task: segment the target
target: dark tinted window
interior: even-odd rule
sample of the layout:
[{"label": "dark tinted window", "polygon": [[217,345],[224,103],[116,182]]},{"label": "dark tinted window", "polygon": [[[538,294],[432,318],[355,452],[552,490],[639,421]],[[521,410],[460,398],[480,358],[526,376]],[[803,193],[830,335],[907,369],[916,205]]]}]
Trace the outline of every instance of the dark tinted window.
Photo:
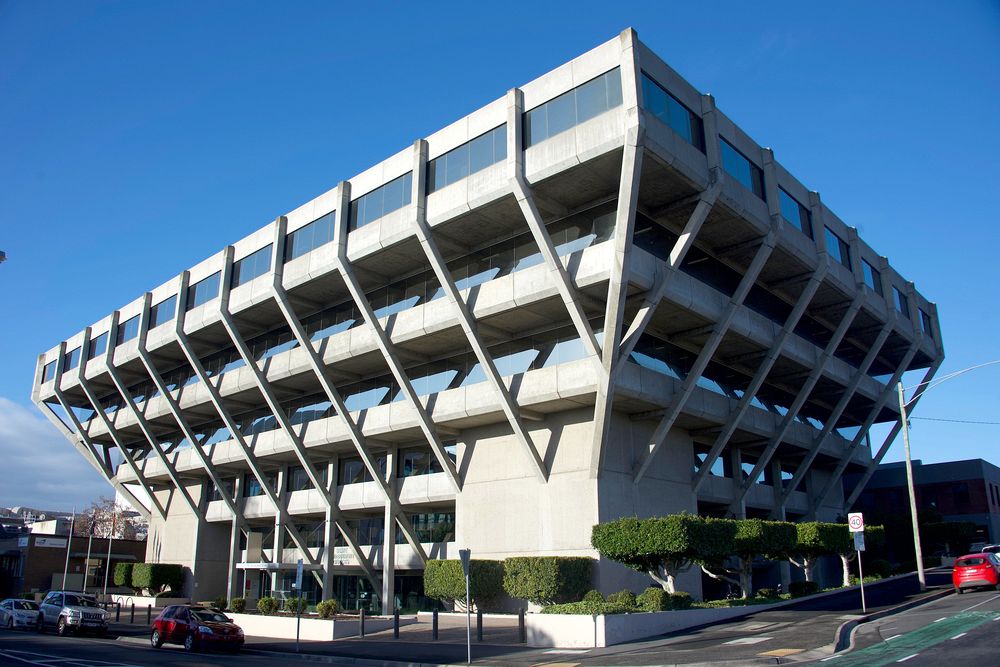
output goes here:
[{"label": "dark tinted window", "polygon": [[132,339],[137,337],[139,326],[139,316],[135,316],[118,325],[116,336],[116,346],[124,343]]},{"label": "dark tinted window", "polygon": [[236,287],[245,283],[268,272],[270,268],[270,264],[272,249],[272,245],[268,244],[267,246],[239,260],[234,263],[231,281],[231,286]]},{"label": "dark tinted window", "polygon": [[969,558],[959,559],[956,564],[957,567],[969,567],[985,565],[988,561],[986,557],[973,557]]},{"label": "dark tinted window", "polygon": [[910,317],[909,305],[906,297],[901,290],[894,286],[893,289],[893,295],[897,311],[901,314],[908,318]]},{"label": "dark tinted window", "polygon": [[70,370],[79,366],[81,350],[79,346],[65,353],[64,358],[64,370]]},{"label": "dark tinted window", "polygon": [[174,606],[170,606],[163,610],[160,617],[162,619],[169,619],[173,618],[178,608],[178,607]]},{"label": "dark tinted window", "polygon": [[285,262],[305,254],[333,240],[334,236],[334,228],[336,212],[333,211],[286,235]]},{"label": "dark tinted window", "polygon": [[644,108],[652,115],[669,126],[672,130],[701,151],[705,151],[703,125],[701,117],[690,110],[649,76],[643,72],[642,80]]},{"label": "dark tinted window", "polygon": [[931,316],[922,309],[919,308],[921,328],[924,334],[933,337],[933,326]]},{"label": "dark tinted window", "polygon": [[14,601],[13,605],[15,609],[26,610],[37,610],[39,607],[35,602],[31,601]]},{"label": "dark tinted window", "polygon": [[356,229],[362,227],[406,205],[410,204],[412,195],[412,172],[408,172],[351,202],[350,229]]},{"label": "dark tinted window", "polygon": [[105,353],[107,349],[108,333],[106,332],[96,337],[91,339],[89,345],[87,359],[93,359]]},{"label": "dark tinted window", "polygon": [[42,383],[47,382],[53,380],[55,376],[56,367],[56,363],[57,362],[53,361],[46,364],[43,368]]},{"label": "dark tinted window", "polygon": [[176,307],[177,297],[174,295],[150,308],[150,328],[154,328],[173,320],[176,313]]},{"label": "dark tinted window", "polygon": [[875,291],[877,294],[882,295],[883,291],[880,272],[876,269],[868,262],[862,258],[863,279],[866,285]]},{"label": "dark tinted window", "polygon": [[217,272],[189,287],[188,292],[188,302],[187,306],[188,310],[204,304],[215,298],[219,295],[220,279],[220,272]]},{"label": "dark tinted window", "polygon": [[506,155],[506,125],[504,124],[428,162],[428,179],[427,184],[428,192],[433,192],[505,159]]},{"label": "dark tinted window", "polygon": [[809,210],[789,194],[783,189],[779,187],[779,195],[781,215],[783,219],[800,229],[803,233],[812,238],[811,216]]},{"label": "dark tinted window", "polygon": [[720,146],[723,169],[762,200],[766,199],[763,184],[763,174],[762,170],[727,141],[720,137]]},{"label": "dark tinted window", "polygon": [[850,270],[851,268],[850,250],[848,244],[835,233],[829,227],[825,227],[826,243],[826,250],[828,254],[838,262]]}]

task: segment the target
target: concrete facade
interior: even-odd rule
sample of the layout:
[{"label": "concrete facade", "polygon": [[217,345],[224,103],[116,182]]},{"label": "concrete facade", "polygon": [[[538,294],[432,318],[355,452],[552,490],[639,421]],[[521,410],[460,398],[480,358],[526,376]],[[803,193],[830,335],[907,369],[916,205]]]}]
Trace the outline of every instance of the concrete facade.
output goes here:
[{"label": "concrete facade", "polygon": [[[303,558],[312,597],[339,597],[346,606],[410,605],[427,558],[453,558],[466,546],[480,559],[530,554],[596,555],[589,542],[592,524],[626,515],[661,515],[685,510],[716,515],[833,519],[845,510],[840,475],[874,469],[891,443],[868,443],[872,423],[898,422],[891,389],[904,371],[922,368],[930,378],[944,359],[936,308],[774,158],[628,31],[409,147],[233,244],[39,356],[34,401],[77,449],[127,498],[139,488],[152,496],[148,560],[189,565],[194,598],[282,591],[297,560]],[[595,584],[604,591],[641,586],[642,578],[612,563],[600,563]],[[698,595],[701,583],[694,575],[680,585]]]}]

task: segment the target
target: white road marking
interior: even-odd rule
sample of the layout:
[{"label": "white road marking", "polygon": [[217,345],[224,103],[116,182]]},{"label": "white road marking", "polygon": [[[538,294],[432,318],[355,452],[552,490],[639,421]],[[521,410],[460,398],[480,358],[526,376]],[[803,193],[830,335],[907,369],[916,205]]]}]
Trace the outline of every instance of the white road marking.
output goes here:
[{"label": "white road marking", "polygon": [[916,653],[914,654],[913,654],[903,658],[896,661],[897,663],[901,663],[918,656],[919,654],[920,653]]},{"label": "white road marking", "polygon": [[751,645],[771,640],[773,637],[745,637],[722,643],[724,645]]},{"label": "white road marking", "polygon": [[899,634],[888,637],[883,641],[891,641],[902,636],[902,634]]},{"label": "white road marking", "polygon": [[967,633],[965,632],[963,632],[959,634],[950,638],[951,640],[955,640],[960,638],[966,635]]},{"label": "white road marking", "polygon": [[932,622],[935,623],[943,621],[947,619],[947,617],[941,617]]},{"label": "white road marking", "polygon": [[75,658],[67,658],[63,656],[24,651],[0,650],[0,656],[13,659],[17,661],[42,667],[62,667],[66,664],[70,664],[76,667],[139,667],[141,666],[125,663],[121,663]]},{"label": "white road marking", "polygon": [[842,655],[838,654],[820,660],[820,662],[824,662],[835,659],[841,657],[841,656]]},{"label": "white road marking", "polygon": [[976,604],[966,608],[961,611],[968,611],[970,610],[998,599],[1000,599],[1000,595],[996,595]]},{"label": "white road marking", "polygon": [[588,653],[590,649],[554,649],[550,650],[544,651],[545,654],[581,654]]}]

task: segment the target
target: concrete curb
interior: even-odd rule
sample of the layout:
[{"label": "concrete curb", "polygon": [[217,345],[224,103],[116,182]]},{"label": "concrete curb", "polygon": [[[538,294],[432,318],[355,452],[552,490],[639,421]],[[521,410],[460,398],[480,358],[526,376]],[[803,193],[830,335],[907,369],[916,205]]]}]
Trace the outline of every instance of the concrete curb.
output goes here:
[{"label": "concrete curb", "polygon": [[905,611],[910,609],[945,597],[954,593],[950,587],[921,597],[895,607],[859,617],[845,622],[839,626],[835,636],[835,643],[834,654],[854,648],[854,630],[861,624],[876,620]]}]

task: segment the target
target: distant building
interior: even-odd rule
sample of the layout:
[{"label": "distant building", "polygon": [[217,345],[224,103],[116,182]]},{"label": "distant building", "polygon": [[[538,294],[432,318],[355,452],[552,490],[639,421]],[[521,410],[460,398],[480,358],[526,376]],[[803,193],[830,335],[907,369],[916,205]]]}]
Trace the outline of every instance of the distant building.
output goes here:
[{"label": "distant building", "polygon": [[[968,521],[977,525],[977,535],[973,541],[1000,543],[1000,468],[982,459],[973,459],[924,465],[920,460],[913,461],[915,493],[917,500],[918,512],[935,511],[946,521]],[[879,465],[851,509],[880,516],[910,516],[905,466],[902,462]],[[844,497],[851,496],[860,478],[858,474],[844,475]]]},{"label": "distant building", "polygon": [[[66,582],[66,589],[81,590],[85,585],[88,591],[99,592],[103,591],[105,569],[108,561],[108,539],[94,537],[90,545],[90,558],[88,562],[88,537],[75,536],[70,543],[68,535],[61,535],[32,533],[0,539],[0,598],[31,592],[42,593],[54,588],[62,587],[62,576],[66,565],[67,547],[69,551],[69,561]],[[145,562],[146,542],[142,540],[114,540],[111,544],[109,590],[113,587],[113,569],[118,562]]]}]

